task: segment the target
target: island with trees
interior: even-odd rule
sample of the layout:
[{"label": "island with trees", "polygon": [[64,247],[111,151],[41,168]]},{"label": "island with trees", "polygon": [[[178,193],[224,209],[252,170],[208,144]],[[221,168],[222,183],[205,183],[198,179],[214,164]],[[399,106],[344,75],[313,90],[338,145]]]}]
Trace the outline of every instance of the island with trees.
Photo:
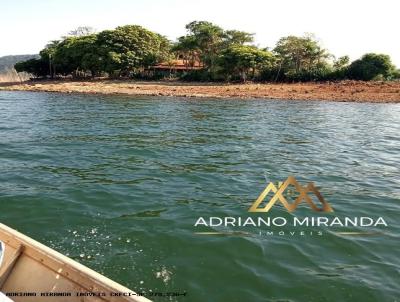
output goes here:
[{"label": "island with trees", "polygon": [[[348,56],[336,57],[328,52],[312,34],[282,37],[272,48],[259,48],[254,43],[254,35],[240,30],[227,30],[207,21],[195,21],[186,25],[186,35],[180,37],[174,42],[169,41],[166,37],[137,25],[120,26],[113,30],[105,30],[97,33],[87,27],[81,27],[58,40],[52,41],[34,58],[14,64],[16,71],[30,74],[35,81],[2,85],[0,89],[58,91],[69,92],[143,94],[160,95],[230,97],[256,97],[286,99],[319,99],[353,101],[400,101],[400,71],[394,65],[387,54],[366,53],[362,57],[351,62]],[[163,85],[164,81],[169,81],[169,86]],[[171,81],[177,85],[170,85]]]}]

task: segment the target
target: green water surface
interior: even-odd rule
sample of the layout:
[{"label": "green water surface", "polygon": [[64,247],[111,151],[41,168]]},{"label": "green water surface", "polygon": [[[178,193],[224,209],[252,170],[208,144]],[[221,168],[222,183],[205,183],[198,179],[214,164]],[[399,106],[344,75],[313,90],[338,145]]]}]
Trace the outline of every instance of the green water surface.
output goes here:
[{"label": "green water surface", "polygon": [[[171,292],[188,292],[186,297],[153,299],[157,301],[305,301],[400,301],[399,219],[400,203],[400,106],[392,104],[360,104],[325,102],[191,99],[93,96],[21,92],[0,92],[0,221],[96,270],[136,291]],[[278,203],[269,213],[249,214],[247,210],[269,181],[284,181],[291,174],[303,184],[313,181],[335,210],[329,217],[361,216],[384,217],[388,227],[350,227],[347,231],[380,232],[369,236],[340,235],[330,228],[314,228],[310,231],[324,231],[322,236],[309,235],[287,234],[302,228],[282,227],[286,235],[260,236],[255,228],[200,228],[201,231],[247,231],[226,236],[194,234],[200,230],[193,225],[198,217],[221,216],[284,217],[289,220],[295,217],[318,216],[305,206],[290,214]]]}]

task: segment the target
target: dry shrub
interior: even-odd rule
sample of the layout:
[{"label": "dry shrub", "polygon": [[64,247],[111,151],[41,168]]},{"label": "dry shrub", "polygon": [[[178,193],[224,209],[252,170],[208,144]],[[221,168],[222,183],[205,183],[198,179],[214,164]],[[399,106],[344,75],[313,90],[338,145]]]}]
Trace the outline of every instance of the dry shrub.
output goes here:
[{"label": "dry shrub", "polygon": [[13,68],[11,69],[7,69],[1,72],[0,73],[0,82],[21,82],[29,80],[31,76],[27,73],[25,72],[19,73]]}]

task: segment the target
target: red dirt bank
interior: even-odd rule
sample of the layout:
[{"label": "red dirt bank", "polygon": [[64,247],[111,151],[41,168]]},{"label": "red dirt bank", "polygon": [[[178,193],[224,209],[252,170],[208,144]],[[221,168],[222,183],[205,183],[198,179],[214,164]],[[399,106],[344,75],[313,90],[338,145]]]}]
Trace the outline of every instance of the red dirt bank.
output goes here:
[{"label": "red dirt bank", "polygon": [[100,80],[96,81],[46,81],[15,83],[1,83],[0,90],[35,91],[72,93],[138,95],[189,97],[234,98],[248,99],[253,98],[290,100],[314,100],[360,102],[391,103],[400,103],[400,82],[364,82],[346,81],[335,83],[331,82],[327,83],[312,83],[278,84],[274,83],[258,84],[236,84],[202,83],[162,82],[151,82],[112,80]]}]

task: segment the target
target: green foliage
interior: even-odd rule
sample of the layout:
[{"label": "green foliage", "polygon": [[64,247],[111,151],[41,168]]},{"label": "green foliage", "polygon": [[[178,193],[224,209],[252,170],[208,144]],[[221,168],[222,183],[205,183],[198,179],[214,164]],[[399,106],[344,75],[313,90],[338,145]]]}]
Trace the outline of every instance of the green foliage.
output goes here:
[{"label": "green foliage", "polygon": [[51,77],[55,72],[59,75],[69,75],[78,76],[78,74],[89,74],[95,76],[105,72],[112,76],[117,75],[123,75],[127,76],[144,69],[144,68],[158,63],[170,57],[170,43],[166,38],[137,25],[129,25],[118,27],[114,30],[108,30],[95,34],[89,34],[91,31],[85,28],[79,28],[71,35],[66,37],[61,41],[54,41],[48,45],[40,53],[40,63],[31,61],[28,65],[18,65],[20,70],[26,67],[31,72],[39,76],[43,76],[42,65],[47,65],[48,75],[51,69]]},{"label": "green foliage", "polygon": [[233,44],[227,48],[222,51],[219,57],[219,65],[224,75],[229,79],[237,77],[241,79],[242,81],[246,81],[249,76],[254,79],[256,74],[261,70],[266,68],[272,66],[273,62],[273,56],[270,52],[259,49],[253,46],[241,45],[237,45]]},{"label": "green foliage", "polygon": [[194,36],[183,36],[179,38],[178,37],[178,41],[172,48],[172,53],[173,51],[176,55],[184,60],[186,66],[194,66],[195,62],[199,62],[200,60],[200,51],[197,44],[196,40]]},{"label": "green foliage", "polygon": [[279,81],[283,81],[284,79],[284,75],[281,71],[281,69],[278,63],[276,63],[276,56],[275,58],[275,64],[270,67],[264,68],[261,70],[260,71],[258,79],[262,81],[274,82]]},{"label": "green foliage", "polygon": [[369,53],[362,56],[362,58],[352,62],[348,68],[347,73],[348,77],[352,79],[370,81],[368,80],[381,79],[390,79],[395,73],[395,68],[391,61],[390,56],[382,54]]},{"label": "green foliage", "polygon": [[306,35],[302,37],[290,36],[281,38],[274,49],[278,59],[279,65],[277,78],[278,78],[290,81],[300,81],[319,80],[322,75],[326,73],[329,68],[327,60],[330,56],[325,49],[322,48],[314,37],[310,35]]},{"label": "green foliage", "polygon": [[155,64],[164,60],[169,56],[170,48],[170,43],[166,38],[156,33],[154,33],[140,26],[134,25],[128,25],[126,26],[118,27],[114,30],[106,30],[98,34],[98,43],[100,48],[100,52],[104,60],[105,70],[109,73],[117,71],[126,76],[131,72],[136,72],[144,68]]},{"label": "green foliage", "polygon": [[338,59],[334,60],[333,67],[337,70],[346,69],[348,66],[350,62],[350,58],[346,55],[346,56],[339,57]]},{"label": "green foliage", "polygon": [[325,79],[328,80],[342,80],[346,78],[347,76],[347,72],[350,60],[351,59],[347,56],[343,56],[336,59],[334,60],[331,72],[327,75]]},{"label": "green foliage", "polygon": [[173,49],[175,51],[188,61],[188,66],[193,65],[193,62],[201,60],[210,74],[209,77],[216,80],[220,62],[220,54],[233,45],[242,45],[253,42],[253,34],[236,30],[224,30],[220,27],[212,23],[205,21],[195,21],[186,25],[187,35],[179,38]]},{"label": "green foliage", "polygon": [[327,53],[325,49],[322,49],[318,42],[311,35],[307,35],[302,37],[290,36],[281,38],[278,42],[274,50],[274,52],[278,54],[282,60],[283,64],[287,70],[293,70],[297,72],[305,68],[305,70],[314,68],[316,65],[321,63],[325,61],[329,55]]},{"label": "green foliage", "polygon": [[18,72],[26,72],[31,74],[35,76],[36,77],[44,77],[49,74],[49,65],[43,59],[39,58],[40,59],[30,59],[25,61],[19,62],[14,65],[15,70]]},{"label": "green foliage", "polygon": [[254,36],[253,34],[242,31],[234,30],[226,30],[224,34],[224,38],[228,46],[232,44],[243,45],[249,43],[253,43],[254,41]]},{"label": "green foliage", "polygon": [[[131,77],[153,79],[169,75],[163,70],[156,71],[148,68],[162,62],[164,66],[170,66],[172,71],[175,58],[181,59],[186,67],[197,67],[180,73],[182,80],[193,81],[237,80],[288,81],[317,81],[350,79],[363,80],[388,80],[400,78],[400,71],[395,69],[388,56],[370,53],[351,63],[347,55],[331,61],[331,56],[312,35],[282,37],[271,52],[254,46],[253,34],[237,30],[225,30],[211,22],[203,21],[195,21],[186,25],[187,35],[180,37],[173,46],[165,37],[137,25],[128,25],[96,33],[90,27],[80,27],[70,33],[59,41],[52,41],[39,53],[40,57],[15,64],[16,71],[25,71],[37,77],[70,76],[74,77],[107,75],[111,77]],[[205,68],[197,70],[201,65]]]},{"label": "green foliage", "polygon": [[332,68],[328,65],[325,65],[325,64],[312,69],[303,69],[298,72],[288,73],[286,75],[286,81],[297,82],[320,81],[323,81],[333,79],[333,72]]},{"label": "green foliage", "polygon": [[97,58],[96,53],[97,47],[96,43],[97,39],[96,35],[86,35],[88,36],[73,37],[69,37],[62,41],[58,44],[54,53],[54,63],[56,67],[58,73],[65,75],[71,74],[80,70],[90,70],[94,74],[99,70],[101,70],[101,66],[97,66],[94,62]]},{"label": "green foliage", "polygon": [[398,70],[393,71],[392,78],[398,80],[396,79],[400,79],[400,69],[396,69]]},{"label": "green foliage", "polygon": [[192,42],[202,61],[208,69],[211,74],[215,73],[216,63],[218,53],[221,48],[224,36],[224,30],[218,26],[206,21],[194,21],[186,25],[186,29],[188,32],[187,39]]},{"label": "green foliage", "polygon": [[208,71],[203,69],[204,70],[192,70],[188,72],[183,73],[182,77],[181,75],[181,80],[185,81],[208,82],[212,80],[209,72]]}]

